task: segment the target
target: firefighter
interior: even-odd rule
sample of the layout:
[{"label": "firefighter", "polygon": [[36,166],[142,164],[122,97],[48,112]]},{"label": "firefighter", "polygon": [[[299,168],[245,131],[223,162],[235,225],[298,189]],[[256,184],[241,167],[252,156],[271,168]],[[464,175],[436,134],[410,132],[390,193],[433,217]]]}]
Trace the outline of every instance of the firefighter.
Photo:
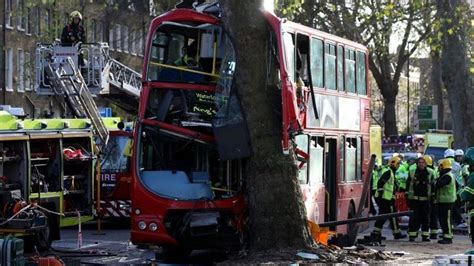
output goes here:
[{"label": "firefighter", "polygon": [[429,228],[430,206],[430,200],[431,196],[433,175],[432,171],[428,170],[425,158],[421,157],[417,159],[415,170],[411,170],[407,181],[407,189],[408,193],[407,197],[410,209],[415,213],[410,217],[409,224],[409,241],[413,243],[417,237],[421,225],[422,235],[422,242],[429,242]]},{"label": "firefighter", "polygon": [[437,181],[435,186],[436,192],[436,202],[438,206],[438,210],[439,222],[443,231],[443,239],[439,240],[438,243],[443,244],[452,244],[452,240],[453,236],[452,232],[451,217],[452,209],[456,200],[456,182],[454,177],[451,171],[452,169],[452,162],[448,159],[442,159],[439,165],[439,177]]},{"label": "firefighter", "polygon": [[438,177],[438,173],[437,169],[434,168],[432,157],[428,155],[424,155],[423,157],[425,160],[427,166],[427,170],[431,173],[432,177],[432,186],[430,200],[430,214],[429,218],[430,224],[430,239],[434,239],[433,240],[437,239],[438,231],[439,228],[438,223],[438,211],[437,206],[435,202],[435,192],[434,185],[436,182]]},{"label": "firefighter", "polygon": [[461,165],[460,176],[462,178],[461,183],[465,183],[464,181],[469,175],[469,164],[464,162],[464,152],[462,149],[459,149],[455,150],[455,158],[454,156],[455,161]]},{"label": "firefighter", "polygon": [[372,172],[371,185],[371,190],[372,194],[371,201],[370,212],[372,215],[376,215],[377,213],[376,211],[374,202],[377,203],[376,200],[375,196],[377,189],[377,184],[379,179],[380,169],[379,167],[375,162],[374,167],[374,168]]},{"label": "firefighter", "polygon": [[[460,163],[456,161],[455,157],[459,157],[459,151],[461,151],[463,156],[463,151],[459,149],[458,151],[458,156],[456,156],[456,152],[452,149],[447,149],[443,156],[451,161],[452,169],[451,171],[455,179],[456,191],[459,192],[462,187],[464,183],[461,172],[461,167]],[[458,193],[457,192],[457,197],[455,203],[453,207],[452,216],[452,221],[455,227],[467,227],[467,225],[465,224],[461,214],[461,201]]]},{"label": "firefighter", "polygon": [[70,17],[71,21],[63,28],[61,36],[61,41],[62,45],[75,45],[79,42],[85,43],[86,41],[86,34],[84,29],[82,25],[81,26],[82,17],[81,13],[78,11],[75,11],[71,12]]},{"label": "firefighter", "polygon": [[408,178],[409,172],[409,164],[404,159],[404,155],[401,153],[394,153],[393,156],[398,156],[400,159],[400,165],[395,174],[396,181],[398,184],[398,189],[402,192],[406,191],[406,182]]},{"label": "firefighter", "polygon": [[[379,209],[379,214],[385,214],[392,213],[396,212],[395,203],[395,193],[397,190],[397,184],[395,180],[395,173],[400,165],[401,161],[398,156],[393,156],[389,161],[389,165],[381,171],[379,180],[377,183],[377,190],[375,194],[377,201]],[[381,242],[383,224],[384,226],[386,219],[381,219],[376,221],[373,232],[371,233],[372,239],[378,242]],[[394,217],[389,219],[392,230],[393,235],[395,239],[399,239],[406,238],[406,235],[401,233],[398,223],[397,219]]]},{"label": "firefighter", "polygon": [[462,201],[467,203],[467,211],[469,215],[469,224],[470,230],[471,242],[474,246],[474,224],[473,220],[474,214],[474,147],[471,147],[466,150],[466,153],[464,159],[464,164],[468,165],[468,169],[470,173],[467,180],[466,185],[460,192],[460,196]]}]

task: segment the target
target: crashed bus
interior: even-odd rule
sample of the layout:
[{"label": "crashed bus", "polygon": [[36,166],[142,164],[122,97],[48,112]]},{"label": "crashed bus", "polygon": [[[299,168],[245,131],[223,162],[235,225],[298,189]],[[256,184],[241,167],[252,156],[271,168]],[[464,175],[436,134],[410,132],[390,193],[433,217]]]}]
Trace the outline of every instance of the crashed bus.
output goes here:
[{"label": "crashed bus", "polygon": [[[246,223],[248,219],[243,191],[245,180],[243,169],[245,158],[251,155],[247,127],[233,86],[235,69],[235,50],[218,17],[213,15],[216,6],[211,5],[207,8],[187,9],[175,9],[154,19],[150,26],[146,45],[138,121],[134,130],[134,142],[132,164],[132,197],[131,241],[135,244],[185,249],[226,248],[239,247],[244,240]],[[363,183],[369,159],[369,102],[367,49],[362,45],[285,20],[265,12],[265,16],[270,26],[268,58],[269,88],[281,95],[282,109],[282,149],[287,155],[291,146],[296,147],[297,158],[295,162],[299,169],[299,178],[309,221],[316,223],[352,218],[361,199]],[[347,226],[338,226],[337,232],[346,232]]]}]

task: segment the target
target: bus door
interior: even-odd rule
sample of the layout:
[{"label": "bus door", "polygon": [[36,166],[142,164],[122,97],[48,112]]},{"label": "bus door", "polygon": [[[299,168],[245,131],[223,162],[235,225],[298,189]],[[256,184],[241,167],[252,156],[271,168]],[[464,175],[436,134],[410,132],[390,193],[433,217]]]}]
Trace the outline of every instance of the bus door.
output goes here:
[{"label": "bus door", "polygon": [[326,208],[325,217],[325,221],[335,221],[337,216],[337,177],[337,139],[333,138],[326,138],[325,143],[325,164],[324,179],[326,190],[325,206]]}]

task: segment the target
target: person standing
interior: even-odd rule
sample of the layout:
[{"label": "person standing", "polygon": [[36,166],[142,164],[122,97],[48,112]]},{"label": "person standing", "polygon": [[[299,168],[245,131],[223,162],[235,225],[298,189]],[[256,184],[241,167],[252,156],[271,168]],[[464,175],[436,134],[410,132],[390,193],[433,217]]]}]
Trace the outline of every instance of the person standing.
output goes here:
[{"label": "person standing", "polygon": [[[393,156],[389,161],[389,166],[385,168],[381,171],[380,177],[377,183],[377,190],[375,194],[375,197],[379,206],[379,214],[387,214],[396,212],[395,201],[395,193],[397,190],[397,184],[395,178],[395,173],[400,165],[401,159],[397,156]],[[375,222],[374,230],[371,234],[371,237],[374,241],[381,242],[383,225],[384,225],[387,219],[380,219]],[[397,219],[394,217],[389,219],[394,239],[399,239],[406,238],[405,234],[401,233],[398,223]]]},{"label": "person standing", "polygon": [[438,243],[443,244],[452,244],[453,235],[452,231],[451,218],[452,209],[456,200],[456,181],[451,172],[452,168],[451,160],[447,159],[442,159],[439,165],[439,177],[437,181],[435,186],[436,192],[436,202],[438,206],[438,210],[439,222],[443,231],[443,239],[439,240]]},{"label": "person standing", "polygon": [[71,21],[63,28],[61,36],[61,44],[64,45],[68,45],[72,46],[75,45],[80,42],[85,43],[86,41],[86,34],[84,29],[82,25],[81,26],[82,17],[81,13],[78,11],[75,11],[71,12],[70,17]]},{"label": "person standing", "polygon": [[432,157],[428,155],[424,155],[423,158],[424,158],[427,165],[427,170],[431,173],[432,177],[432,181],[431,186],[432,186],[430,200],[430,214],[429,218],[430,224],[430,239],[436,240],[438,235],[438,231],[439,227],[438,222],[438,208],[436,203],[435,202],[435,188],[434,186],[438,178],[438,170],[434,168],[433,161]]},{"label": "person standing", "polygon": [[474,147],[469,147],[466,151],[464,159],[464,163],[468,166],[469,174],[468,178],[467,178],[465,187],[459,192],[462,202],[467,203],[467,212],[469,216],[469,223],[471,242],[474,246],[474,223],[473,219],[474,215]]},{"label": "person standing", "polygon": [[421,225],[422,235],[422,242],[430,242],[429,233],[430,201],[431,197],[432,183],[433,176],[431,171],[428,170],[427,163],[423,157],[417,159],[415,170],[411,170],[407,181],[407,197],[410,209],[414,212],[409,221],[409,241],[412,242],[416,239]]}]

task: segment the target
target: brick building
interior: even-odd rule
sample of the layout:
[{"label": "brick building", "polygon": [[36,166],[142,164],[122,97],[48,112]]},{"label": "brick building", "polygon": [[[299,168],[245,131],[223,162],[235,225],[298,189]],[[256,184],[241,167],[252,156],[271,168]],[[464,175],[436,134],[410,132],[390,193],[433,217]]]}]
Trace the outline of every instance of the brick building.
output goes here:
[{"label": "brick building", "polygon": [[[3,51],[0,56],[0,86],[0,104],[24,108],[25,112],[32,117],[41,117],[47,115],[58,117],[64,115],[64,110],[61,110],[61,104],[54,96],[39,96],[35,91],[35,47],[38,42],[52,43],[55,39],[59,39],[62,29],[69,20],[69,13],[74,10],[80,11],[84,17],[82,22],[87,34],[87,42],[108,42],[110,47],[110,56],[115,59],[139,72],[142,66],[145,38],[149,23],[156,13],[162,12],[150,0],[137,0],[133,1],[125,0],[71,0],[67,1],[49,0],[36,1],[32,0],[0,0],[0,6],[4,7],[0,15],[1,24],[0,45]],[[97,105],[101,107],[114,107],[99,96],[96,100]]]}]

